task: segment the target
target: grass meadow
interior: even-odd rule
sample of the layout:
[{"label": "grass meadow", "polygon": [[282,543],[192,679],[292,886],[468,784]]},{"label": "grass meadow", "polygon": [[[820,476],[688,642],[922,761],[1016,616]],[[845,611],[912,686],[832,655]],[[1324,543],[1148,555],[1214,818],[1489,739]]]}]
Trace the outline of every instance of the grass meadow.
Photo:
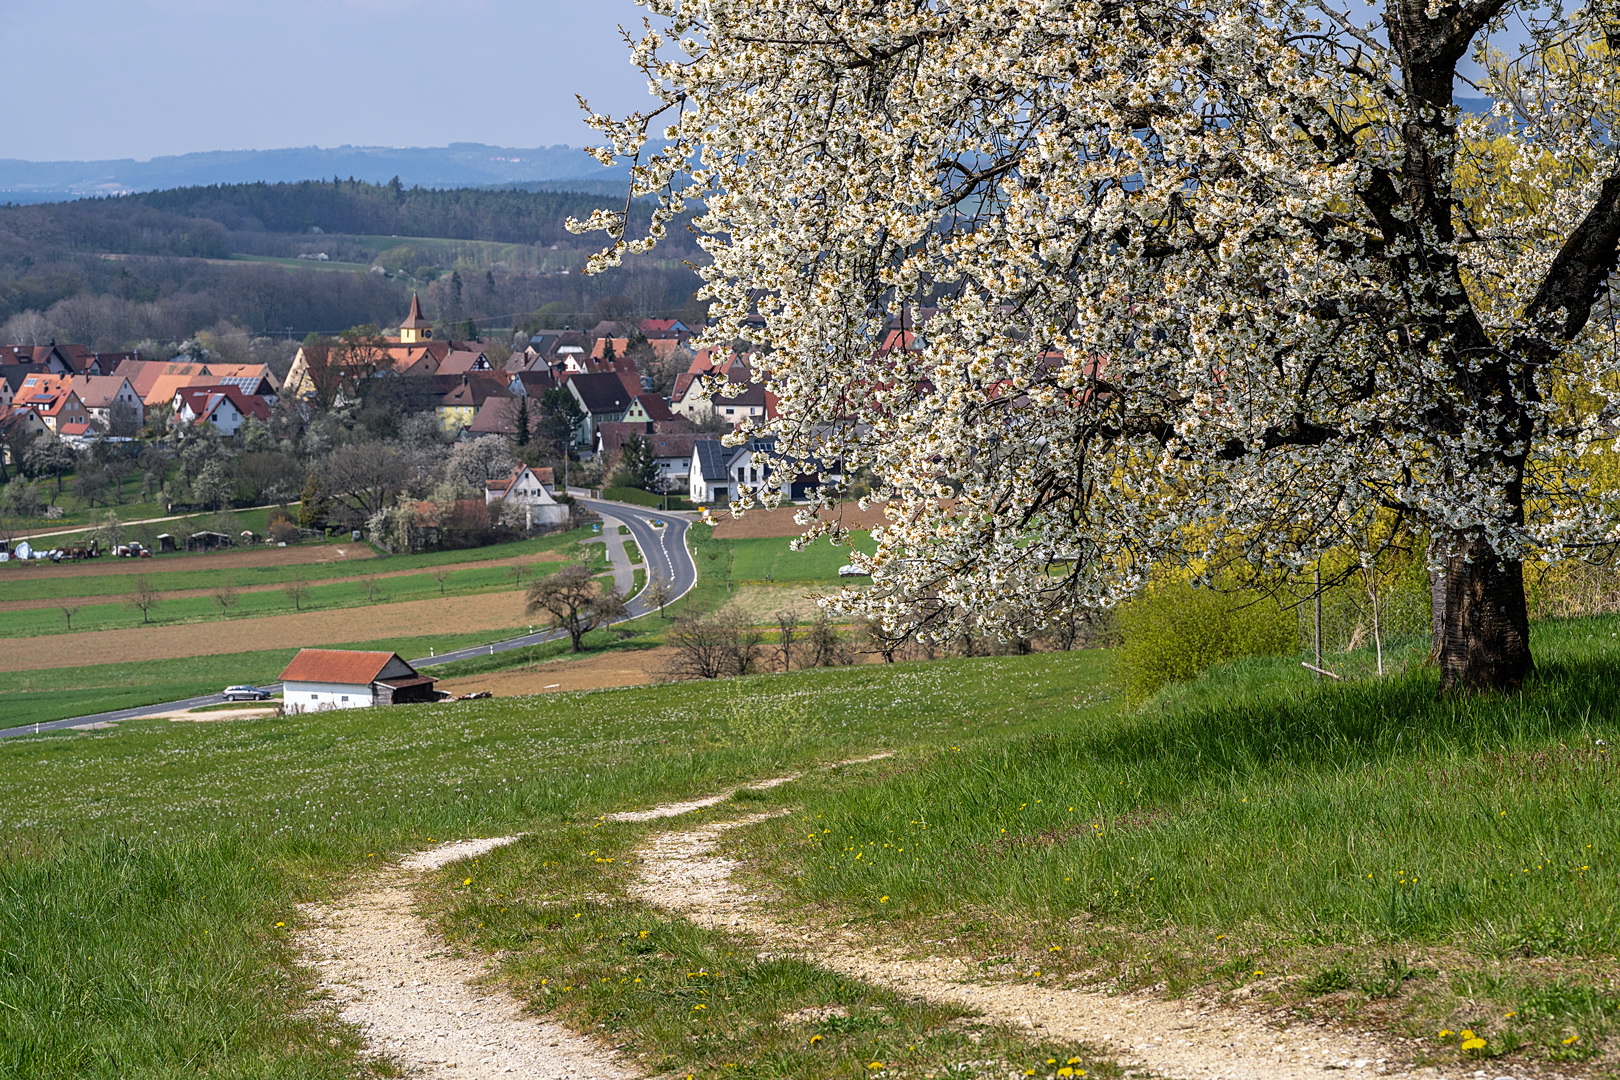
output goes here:
[{"label": "grass meadow", "polygon": [[[969,734],[1042,726],[1100,677],[1100,665],[1064,657],[1042,693],[1030,696],[1030,671],[970,661],[902,670],[846,669],[750,679],[728,687],[685,685],[207,724],[140,721],[112,730],[0,742],[0,1003],[0,1077],[337,1077],[376,1072],[347,1033],[305,1003],[308,983],[287,945],[299,901],[329,896],[380,858],[447,838],[536,829],[538,850],[567,851],[570,872],[585,876],[617,865],[596,862],[598,815],[874,749],[919,747]],[[478,900],[467,891],[440,900]]]},{"label": "grass meadow", "polygon": [[1305,1014],[1397,1015],[1402,1032],[1428,1039],[1437,1057],[1456,1053],[1465,1028],[1487,1041],[1468,1056],[1489,1057],[1520,1051],[1551,1060],[1587,1059],[1620,1023],[1614,958],[1620,951],[1620,715],[1620,662],[1614,654],[1620,619],[1596,618],[1538,624],[1535,639],[1541,671],[1525,694],[1508,698],[1437,698],[1435,674],[1416,665],[1388,679],[1320,686],[1291,659],[1250,659],[1167,690],[1142,709],[1075,708],[1070,723],[1007,739],[934,749],[882,782],[857,786],[814,781],[799,793],[806,814],[752,829],[734,841],[756,871],[779,883],[786,909],[829,911],[857,919],[888,939],[978,941],[1007,973],[1054,982],[1076,975],[1124,986],[1269,996]]},{"label": "grass meadow", "polygon": [[[211,724],[132,722],[111,730],[0,743],[0,941],[0,1076],[343,1076],[388,1073],[324,1012],[303,1008],[310,985],[287,945],[300,901],[329,897],[378,860],[444,839],[528,831],[530,838],[430,878],[421,899],[455,942],[497,955],[503,979],[526,1001],[581,1026],[604,1025],[647,1069],[710,1077],[851,1075],[863,1056],[938,1074],[961,1064],[963,1019],[898,1001],[796,963],[759,961],[748,945],[657,915],[624,895],[628,853],[656,824],[605,823],[599,815],[889,748],[893,759],[807,776],[713,813],[789,805],[796,813],[732,835],[731,843],[795,918],[853,927],[887,943],[972,954],[992,974],[1040,983],[1076,979],[1169,992],[1252,997],[1300,1016],[1340,1016],[1422,1038],[1427,1061],[1496,1057],[1601,1073],[1620,1014],[1614,959],[1620,889],[1615,854],[1616,619],[1538,624],[1541,675],[1519,698],[1440,701],[1426,672],[1319,687],[1289,661],[1240,661],[1129,709],[1114,691],[1108,653],[1086,652],[818,670],[729,681]],[[1097,1076],[1112,1068],[1087,1047],[1042,1047],[987,1028],[973,1032],[996,1067],[1077,1056]],[[844,1019],[813,1011],[842,1002]],[[1486,1041],[1462,1050],[1464,1028]]]}]

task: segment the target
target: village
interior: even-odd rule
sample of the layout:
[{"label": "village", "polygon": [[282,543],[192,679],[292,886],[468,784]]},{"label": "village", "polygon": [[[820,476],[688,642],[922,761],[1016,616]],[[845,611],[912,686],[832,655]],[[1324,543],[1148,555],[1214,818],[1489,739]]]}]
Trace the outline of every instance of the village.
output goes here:
[{"label": "village", "polygon": [[[0,350],[0,466],[23,471],[30,461],[61,461],[57,444],[78,454],[133,460],[144,444],[179,446],[200,433],[241,444],[262,443],[266,432],[280,433],[283,447],[311,424],[383,401],[398,420],[426,423],[440,444],[497,437],[534,470],[487,476],[482,512],[463,499],[445,510],[499,521],[508,508],[523,507],[525,529],[553,527],[567,520],[556,508],[556,485],[631,488],[666,505],[723,506],[754,490],[776,469],[770,439],[726,446],[721,437],[741,424],[774,418],[775,397],[752,376],[745,342],[725,352],[687,347],[699,331],[673,318],[601,323],[589,331],[538,332],[499,350],[499,364],[482,342],[439,339],[415,297],[409,311],[393,334],[362,327],[333,341],[306,341],[280,377],[270,364],[234,364],[178,357],[162,361],[135,353],[99,354],[76,345],[10,346]],[[790,497],[801,497],[818,481],[813,467],[800,466],[789,486]],[[668,395],[654,391],[654,372],[679,367]],[[349,494],[329,487],[326,496]]]}]

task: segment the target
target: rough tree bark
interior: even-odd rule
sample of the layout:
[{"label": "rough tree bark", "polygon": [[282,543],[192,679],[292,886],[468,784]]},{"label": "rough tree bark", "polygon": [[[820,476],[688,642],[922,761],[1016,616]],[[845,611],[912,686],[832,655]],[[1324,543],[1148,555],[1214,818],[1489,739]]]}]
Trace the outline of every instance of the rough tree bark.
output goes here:
[{"label": "rough tree bark", "polygon": [[1445,594],[1441,632],[1436,643],[1442,688],[1449,691],[1490,691],[1507,692],[1518,690],[1533,670],[1522,561],[1497,556],[1484,541],[1467,542],[1459,538],[1455,553],[1447,558],[1440,576]]}]

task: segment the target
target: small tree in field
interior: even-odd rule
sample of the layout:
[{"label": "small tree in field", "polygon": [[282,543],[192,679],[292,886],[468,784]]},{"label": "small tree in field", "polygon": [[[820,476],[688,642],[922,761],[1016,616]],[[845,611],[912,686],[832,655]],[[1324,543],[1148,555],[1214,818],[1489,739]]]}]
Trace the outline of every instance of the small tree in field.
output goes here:
[{"label": "small tree in field", "polygon": [[646,604],[657,608],[662,617],[665,608],[672,598],[673,590],[671,583],[663,575],[654,573],[649,577],[644,586],[640,597]]},{"label": "small tree in field", "polygon": [[624,597],[611,587],[604,588],[599,585],[591,568],[583,563],[572,563],[556,573],[534,582],[529,588],[527,609],[529,613],[543,615],[547,626],[566,630],[570,636],[572,652],[583,652],[583,639],[586,634],[623,616],[626,609]]},{"label": "small tree in field", "polygon": [[286,583],[283,587],[283,593],[295,605],[295,612],[301,612],[302,602],[308,597],[310,589],[309,585],[301,580],[294,579]]},{"label": "small tree in field", "polygon": [[130,604],[140,610],[143,616],[143,624],[150,621],[149,616],[151,611],[161,603],[162,595],[159,590],[153,586],[145,575],[138,575],[135,580],[134,586],[129,599]]},{"label": "small tree in field", "polygon": [[229,610],[239,603],[239,596],[235,586],[225,585],[214,590],[211,597],[220,608],[222,618],[228,617]]},{"label": "small tree in field", "polygon": [[71,605],[60,605],[59,609],[64,616],[69,632],[72,628],[72,619],[80,610],[79,606]]}]

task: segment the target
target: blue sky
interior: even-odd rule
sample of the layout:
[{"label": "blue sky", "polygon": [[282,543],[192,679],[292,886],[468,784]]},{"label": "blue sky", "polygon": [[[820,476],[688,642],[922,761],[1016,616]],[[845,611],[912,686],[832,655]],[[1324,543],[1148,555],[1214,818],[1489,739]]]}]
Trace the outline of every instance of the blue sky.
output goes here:
[{"label": "blue sky", "polygon": [[645,100],[645,80],[628,64],[617,26],[640,27],[640,9],[625,0],[0,0],[0,38],[13,62],[0,103],[0,159],[61,160],[150,157],[194,151],[340,145],[434,146],[459,141],[511,146],[584,145],[593,134],[580,123],[575,92],[616,113],[638,108]]}]

